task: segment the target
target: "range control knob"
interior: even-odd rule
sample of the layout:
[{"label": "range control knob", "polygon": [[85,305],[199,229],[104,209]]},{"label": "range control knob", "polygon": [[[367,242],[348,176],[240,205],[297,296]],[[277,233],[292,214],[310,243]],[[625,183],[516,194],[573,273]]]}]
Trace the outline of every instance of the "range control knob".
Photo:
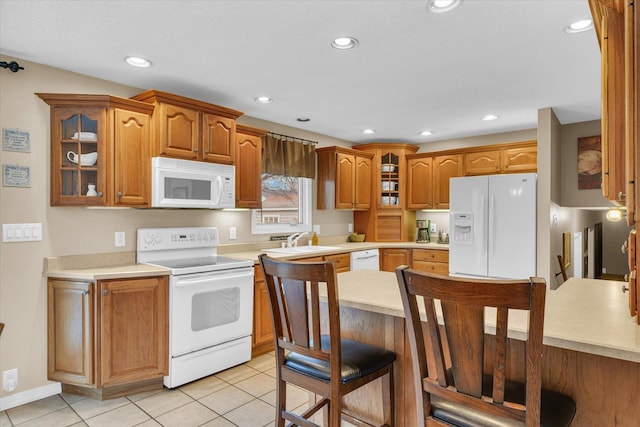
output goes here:
[{"label": "range control knob", "polygon": [[155,243],[159,243],[162,242],[162,239],[161,235],[157,234],[153,237]]},{"label": "range control knob", "polygon": [[146,234],[144,238],[145,243],[150,244],[153,242],[153,236],[149,234]]}]

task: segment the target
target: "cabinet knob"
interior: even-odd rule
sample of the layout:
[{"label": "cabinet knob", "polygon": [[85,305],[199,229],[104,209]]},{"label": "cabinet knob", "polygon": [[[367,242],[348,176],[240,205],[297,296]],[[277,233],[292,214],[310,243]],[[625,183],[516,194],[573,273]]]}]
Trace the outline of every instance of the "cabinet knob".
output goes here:
[{"label": "cabinet knob", "polygon": [[193,150],[196,154],[198,151],[198,149],[196,148]]},{"label": "cabinet knob", "polygon": [[86,296],[90,293],[86,290],[82,292],[83,297],[84,296]]},{"label": "cabinet knob", "polygon": [[101,191],[97,192],[97,197],[102,197],[103,196],[103,192],[99,192]]},{"label": "cabinet knob", "polygon": [[117,195],[118,198],[121,198],[123,196],[122,192],[118,192]]},{"label": "cabinet knob", "polygon": [[622,292],[625,293],[628,291],[629,291],[629,287],[624,285],[622,285]]},{"label": "cabinet knob", "polygon": [[621,190],[618,194],[618,201],[623,201],[625,198],[625,192],[624,194]]},{"label": "cabinet knob", "polygon": [[102,293],[103,296],[107,296],[109,292],[108,290],[103,290]]}]

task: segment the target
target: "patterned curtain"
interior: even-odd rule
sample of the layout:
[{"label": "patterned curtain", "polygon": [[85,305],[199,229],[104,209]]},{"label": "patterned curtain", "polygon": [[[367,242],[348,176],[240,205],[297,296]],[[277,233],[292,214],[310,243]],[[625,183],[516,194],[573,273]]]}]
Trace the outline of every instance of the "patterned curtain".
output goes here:
[{"label": "patterned curtain", "polygon": [[310,141],[306,141],[295,138],[278,135],[268,134],[265,139],[263,146],[262,161],[262,172],[268,174],[295,177],[315,178],[315,171],[316,157],[314,144]]}]

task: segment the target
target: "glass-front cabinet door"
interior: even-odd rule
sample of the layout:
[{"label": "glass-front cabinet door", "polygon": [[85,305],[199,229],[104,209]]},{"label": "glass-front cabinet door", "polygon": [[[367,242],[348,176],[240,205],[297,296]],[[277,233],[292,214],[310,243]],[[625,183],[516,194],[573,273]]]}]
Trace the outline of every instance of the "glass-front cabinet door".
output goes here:
[{"label": "glass-front cabinet door", "polygon": [[400,194],[400,167],[399,156],[390,152],[381,154],[380,159],[380,182],[376,185],[380,185],[380,199],[378,203],[381,208],[396,208],[401,205]]},{"label": "glass-front cabinet door", "polygon": [[51,133],[56,136],[52,139],[51,154],[52,158],[51,171],[51,205],[104,205],[106,159],[104,146],[106,142],[106,109],[98,108],[79,109],[75,108],[56,108],[53,116]]}]

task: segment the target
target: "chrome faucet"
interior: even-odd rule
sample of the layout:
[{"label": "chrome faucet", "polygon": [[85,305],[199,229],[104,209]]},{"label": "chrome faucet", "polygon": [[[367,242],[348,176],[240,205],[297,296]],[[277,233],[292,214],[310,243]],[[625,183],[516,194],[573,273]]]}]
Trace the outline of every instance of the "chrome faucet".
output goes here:
[{"label": "chrome faucet", "polygon": [[297,245],[298,240],[302,237],[308,234],[308,232],[301,232],[299,233],[295,233],[288,237],[287,240],[287,247],[296,247]]}]

